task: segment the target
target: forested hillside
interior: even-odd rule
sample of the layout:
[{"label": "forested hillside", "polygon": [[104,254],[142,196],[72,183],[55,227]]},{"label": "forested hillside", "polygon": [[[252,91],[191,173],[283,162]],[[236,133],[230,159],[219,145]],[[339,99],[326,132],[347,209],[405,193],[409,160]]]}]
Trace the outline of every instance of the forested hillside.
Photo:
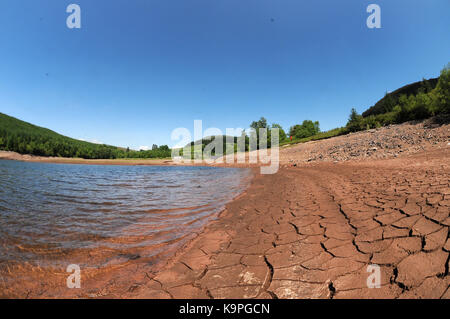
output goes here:
[{"label": "forested hillside", "polygon": [[353,107],[346,128],[346,129],[351,132],[380,127],[392,124],[397,124],[413,120],[420,120],[435,116],[439,116],[443,118],[447,119],[450,114],[450,64],[442,70],[439,78],[435,79],[425,80],[405,86],[387,95],[366,111],[359,115]]},{"label": "forested hillside", "polygon": [[373,106],[368,109],[364,112],[362,114],[363,117],[367,117],[371,115],[376,115],[391,112],[398,103],[401,96],[404,95],[408,96],[411,95],[416,95],[421,92],[424,93],[430,93],[436,86],[438,82],[439,78],[432,78],[428,80],[426,79],[410,84],[406,85],[392,92],[387,94]]},{"label": "forested hillside", "polygon": [[139,158],[149,158],[170,157],[171,153],[170,149],[166,146],[157,147],[148,151],[135,151],[102,144],[95,144],[67,137],[45,128],[40,127],[17,119],[0,112],[0,150],[12,151],[24,154],[29,154],[41,156],[70,157],[75,157],[89,159]]}]

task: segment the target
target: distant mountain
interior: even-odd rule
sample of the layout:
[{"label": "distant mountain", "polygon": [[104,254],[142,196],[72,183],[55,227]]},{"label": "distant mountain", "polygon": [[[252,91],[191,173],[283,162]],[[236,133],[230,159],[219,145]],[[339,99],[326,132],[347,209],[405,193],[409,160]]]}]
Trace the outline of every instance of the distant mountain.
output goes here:
[{"label": "distant mountain", "polygon": [[367,117],[371,115],[376,115],[391,112],[398,103],[398,101],[401,95],[415,95],[421,91],[428,93],[435,88],[438,82],[439,78],[432,78],[428,80],[425,79],[421,81],[406,85],[398,89],[393,92],[387,94],[373,106],[369,108],[364,112],[362,114],[363,117]]}]

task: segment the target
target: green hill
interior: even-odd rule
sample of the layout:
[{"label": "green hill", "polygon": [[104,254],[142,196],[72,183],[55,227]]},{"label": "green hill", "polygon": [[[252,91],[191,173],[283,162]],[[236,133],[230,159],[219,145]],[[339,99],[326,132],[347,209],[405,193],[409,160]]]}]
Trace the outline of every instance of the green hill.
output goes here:
[{"label": "green hill", "polygon": [[285,141],[280,144],[289,144],[307,142],[313,140],[318,140],[346,134],[353,132],[385,126],[392,124],[399,124],[407,121],[418,120],[434,117],[433,121],[437,123],[448,123],[450,120],[450,63],[441,72],[439,78],[433,78],[412,83],[404,86],[392,92],[387,94],[374,105],[361,114],[358,114],[355,108],[352,109],[346,126],[319,133],[309,137],[303,138],[294,137],[292,141]]},{"label": "green hill", "polygon": [[345,129],[352,132],[393,124],[397,124],[413,120],[421,120],[432,117],[442,123],[447,122],[450,114],[450,64],[442,70],[439,78],[430,79],[417,82],[404,86],[391,93],[387,94],[373,106],[359,115],[353,107]]},{"label": "green hill", "polygon": [[424,93],[428,93],[432,91],[436,86],[438,82],[439,78],[432,78],[428,80],[424,79],[421,81],[406,85],[398,89],[393,92],[387,94],[373,106],[368,109],[364,112],[362,114],[363,117],[367,117],[371,115],[376,115],[391,112],[398,103],[401,96],[404,95],[408,96],[412,95],[416,95],[421,92]]},{"label": "green hill", "polygon": [[166,146],[147,151],[134,151],[104,144],[96,144],[83,141],[64,136],[48,129],[37,126],[20,120],[2,113],[0,113],[0,150],[12,151],[24,154],[29,154],[41,156],[70,157],[74,157],[90,159],[140,158],[170,157],[171,153],[170,149]]}]

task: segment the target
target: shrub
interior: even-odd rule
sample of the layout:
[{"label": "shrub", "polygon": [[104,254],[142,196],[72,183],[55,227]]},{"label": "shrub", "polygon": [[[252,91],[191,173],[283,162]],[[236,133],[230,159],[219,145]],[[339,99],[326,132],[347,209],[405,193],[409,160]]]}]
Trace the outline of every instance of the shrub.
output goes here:
[{"label": "shrub", "polygon": [[362,130],[364,126],[363,119],[363,117],[357,113],[356,109],[354,108],[352,108],[348,121],[346,125],[347,129],[351,132],[354,132]]},{"label": "shrub", "polygon": [[319,133],[320,129],[319,122],[317,121],[314,122],[310,120],[304,120],[302,124],[300,125],[295,125],[291,127],[289,132],[290,136],[292,136],[299,139],[309,137]]}]

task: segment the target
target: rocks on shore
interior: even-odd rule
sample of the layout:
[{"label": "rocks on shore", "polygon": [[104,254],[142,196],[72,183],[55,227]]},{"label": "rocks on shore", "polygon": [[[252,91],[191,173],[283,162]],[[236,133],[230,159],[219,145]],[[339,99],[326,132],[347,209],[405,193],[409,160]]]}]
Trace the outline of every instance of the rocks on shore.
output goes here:
[{"label": "rocks on shore", "polygon": [[437,124],[428,124],[426,121],[421,123],[407,123],[395,125],[353,133],[324,140],[308,142],[303,144],[299,144],[282,150],[280,155],[282,164],[287,164],[287,166],[293,166],[293,164],[322,162],[330,161],[335,163],[349,160],[382,159],[393,158],[426,150],[445,147],[449,145],[450,133],[450,124],[439,125]]}]

